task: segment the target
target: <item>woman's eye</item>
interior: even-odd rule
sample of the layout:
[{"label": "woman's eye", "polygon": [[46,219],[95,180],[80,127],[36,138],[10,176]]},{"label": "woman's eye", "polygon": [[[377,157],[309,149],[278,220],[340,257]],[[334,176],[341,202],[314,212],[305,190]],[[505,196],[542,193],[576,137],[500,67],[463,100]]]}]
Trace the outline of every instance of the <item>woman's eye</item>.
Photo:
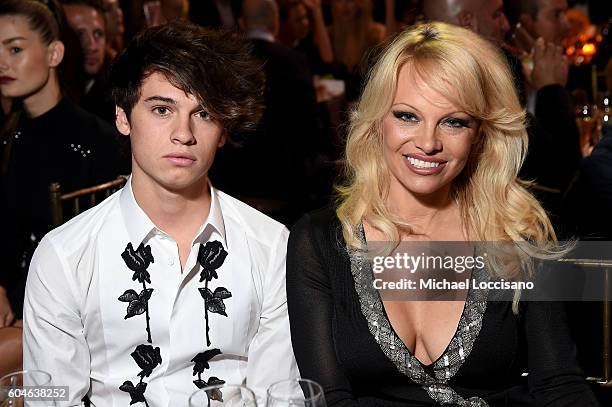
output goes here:
[{"label": "woman's eye", "polygon": [[394,117],[402,121],[411,123],[418,122],[418,118],[412,113],[399,111],[394,111],[393,114]]},{"label": "woman's eye", "polygon": [[16,54],[22,51],[22,48],[18,47],[11,47],[10,49],[10,53],[12,54]]},{"label": "woman's eye", "polygon": [[464,128],[469,127],[470,123],[470,119],[451,118],[447,118],[443,123],[445,125],[449,127],[456,128]]}]

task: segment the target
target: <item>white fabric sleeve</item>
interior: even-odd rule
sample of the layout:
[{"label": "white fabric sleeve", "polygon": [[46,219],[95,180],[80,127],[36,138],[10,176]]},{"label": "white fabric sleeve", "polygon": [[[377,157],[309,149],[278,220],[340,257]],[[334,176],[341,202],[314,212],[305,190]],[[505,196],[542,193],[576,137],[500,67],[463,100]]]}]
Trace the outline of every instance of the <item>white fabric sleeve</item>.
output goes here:
[{"label": "white fabric sleeve", "polygon": [[263,304],[258,329],[249,347],[246,385],[255,392],[259,403],[265,404],[266,389],[272,384],[278,381],[300,377],[292,347],[287,309],[286,288],[286,255],[288,235],[287,229],[283,228],[275,243],[271,246],[269,267],[266,271],[263,295]]},{"label": "white fabric sleeve", "polygon": [[74,289],[76,282],[68,280],[71,275],[66,262],[48,237],[45,237],[38,246],[31,261],[27,282],[24,302],[23,347],[23,362],[24,370],[42,370],[51,374],[51,385],[56,386],[68,386],[69,401],[46,402],[34,405],[81,406],[81,399],[89,392],[90,382],[90,358],[80,314],[78,297]]}]

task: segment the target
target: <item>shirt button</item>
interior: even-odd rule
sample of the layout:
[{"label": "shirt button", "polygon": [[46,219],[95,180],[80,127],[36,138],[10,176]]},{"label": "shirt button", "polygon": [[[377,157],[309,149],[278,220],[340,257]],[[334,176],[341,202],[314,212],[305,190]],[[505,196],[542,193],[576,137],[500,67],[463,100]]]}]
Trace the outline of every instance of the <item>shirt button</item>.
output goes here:
[{"label": "shirt button", "polygon": [[169,266],[173,266],[174,264],[174,260],[173,258],[169,258],[168,260],[168,264]]}]

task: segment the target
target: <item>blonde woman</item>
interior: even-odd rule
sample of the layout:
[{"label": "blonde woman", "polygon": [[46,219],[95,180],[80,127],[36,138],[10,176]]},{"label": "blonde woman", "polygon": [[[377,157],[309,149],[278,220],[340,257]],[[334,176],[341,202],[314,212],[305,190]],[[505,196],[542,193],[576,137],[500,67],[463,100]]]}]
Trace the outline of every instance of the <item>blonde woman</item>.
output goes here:
[{"label": "blonde woman", "polygon": [[[462,301],[384,301],[373,288],[372,262],[359,254],[376,241],[521,241],[532,256],[546,257],[555,250],[556,237],[544,210],[516,178],[527,147],[523,115],[505,59],[491,43],[462,28],[437,23],[416,26],[400,34],[384,51],[371,72],[360,101],[353,112],[346,149],[347,176],[335,207],[306,215],[292,228],[287,259],[287,292],[293,344],[301,375],[322,383],[329,405],[575,406],[597,405],[575,361],[575,351],[568,332],[562,304],[517,301],[489,302],[473,290],[466,291]],[[493,267],[486,270],[493,278],[503,272]],[[526,379],[521,377],[524,368],[530,373]]]}]

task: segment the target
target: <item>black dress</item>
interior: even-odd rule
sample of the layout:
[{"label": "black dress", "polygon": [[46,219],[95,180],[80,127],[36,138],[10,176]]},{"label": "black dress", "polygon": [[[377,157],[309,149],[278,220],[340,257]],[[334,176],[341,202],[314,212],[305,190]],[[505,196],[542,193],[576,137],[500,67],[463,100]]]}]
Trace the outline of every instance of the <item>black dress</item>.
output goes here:
[{"label": "black dress", "polygon": [[0,143],[0,157],[6,157],[5,152],[10,148],[5,174],[0,174],[0,211],[2,222],[2,230],[0,244],[0,257],[2,264],[0,275],[0,285],[6,288],[15,314],[20,319],[22,312],[24,287],[30,259],[37,244],[51,226],[49,199],[49,183],[59,181],[63,192],[67,192],[111,180],[122,174],[125,164],[118,147],[117,133],[113,127],[77,106],[64,97],[54,108],[31,120],[22,113],[15,133]]},{"label": "black dress", "polygon": [[[391,327],[379,295],[372,287],[372,274],[370,262],[347,252],[337,218],[332,210],[327,209],[306,215],[293,227],[289,240],[287,259],[287,294],[293,347],[302,377],[317,381],[323,385],[328,405],[405,406],[451,405],[456,406],[598,406],[575,361],[575,348],[569,336],[563,305],[556,303],[521,303],[519,315],[513,314],[511,302],[487,302],[480,294],[470,291],[456,332],[442,356],[430,365],[423,365],[409,351]],[[520,377],[525,368],[529,373],[527,378]]]}]

